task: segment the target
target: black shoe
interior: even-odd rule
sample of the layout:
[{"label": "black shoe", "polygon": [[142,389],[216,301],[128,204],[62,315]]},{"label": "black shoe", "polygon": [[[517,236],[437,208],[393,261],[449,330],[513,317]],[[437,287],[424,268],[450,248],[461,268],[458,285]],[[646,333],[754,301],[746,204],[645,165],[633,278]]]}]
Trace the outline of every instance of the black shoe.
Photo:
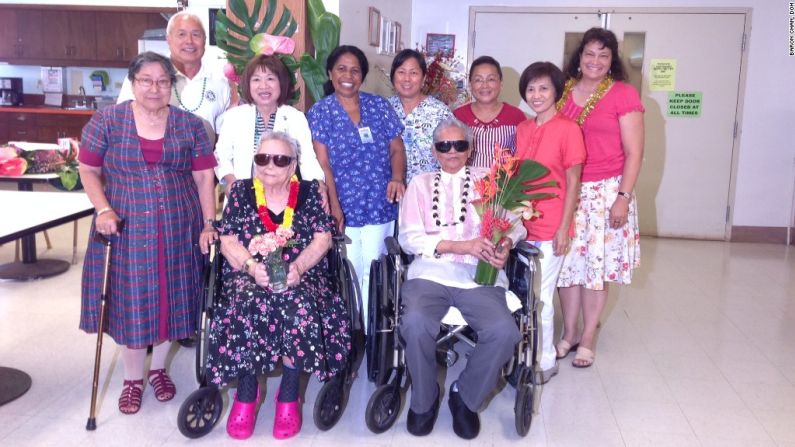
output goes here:
[{"label": "black shoe", "polygon": [[473,439],[478,436],[480,428],[480,423],[478,413],[470,410],[461,398],[458,391],[453,391],[455,383],[451,384],[448,400],[449,407],[452,415],[454,432],[460,437],[464,439]]},{"label": "black shoe", "polygon": [[408,432],[415,436],[425,436],[431,433],[438,415],[441,399],[441,391],[437,384],[437,397],[430,410],[426,412],[418,414],[409,408],[407,419],[407,428]]}]

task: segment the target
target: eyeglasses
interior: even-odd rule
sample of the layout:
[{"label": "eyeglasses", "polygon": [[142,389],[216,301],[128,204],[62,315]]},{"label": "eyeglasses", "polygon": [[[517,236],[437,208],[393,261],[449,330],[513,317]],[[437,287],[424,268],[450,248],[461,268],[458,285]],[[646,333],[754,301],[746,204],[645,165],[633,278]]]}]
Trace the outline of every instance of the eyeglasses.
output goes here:
[{"label": "eyeglasses", "polygon": [[272,160],[275,166],[282,168],[288,166],[295,158],[290,156],[282,155],[276,155],[260,153],[254,156],[254,163],[259,166],[267,166]]},{"label": "eyeglasses", "polygon": [[496,84],[500,82],[500,79],[497,77],[490,77],[486,78],[476,78],[471,81],[472,84],[475,85],[492,84]]},{"label": "eyeglasses", "polygon": [[170,79],[160,79],[156,81],[150,78],[135,78],[135,81],[140,85],[146,88],[150,88],[156,84],[159,89],[165,89],[170,87],[172,83]]},{"label": "eyeglasses", "polygon": [[469,148],[469,142],[465,140],[452,140],[450,141],[441,141],[434,143],[435,149],[441,153],[448,153],[451,149],[455,149],[458,152],[466,152]]}]

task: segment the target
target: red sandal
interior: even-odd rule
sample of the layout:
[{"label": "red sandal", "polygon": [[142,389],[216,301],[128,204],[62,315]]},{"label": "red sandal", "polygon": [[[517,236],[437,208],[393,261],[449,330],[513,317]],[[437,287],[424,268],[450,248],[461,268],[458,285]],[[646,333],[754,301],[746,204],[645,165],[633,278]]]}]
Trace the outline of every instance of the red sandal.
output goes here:
[{"label": "red sandal", "polygon": [[143,379],[139,379],[137,380],[124,380],[122,392],[119,399],[118,404],[120,412],[124,414],[136,414],[140,409],[142,401],[143,385]]},{"label": "red sandal", "polygon": [[153,387],[156,399],[161,402],[169,401],[176,395],[176,387],[164,368],[161,369],[153,370],[149,372],[148,377],[149,384]]}]

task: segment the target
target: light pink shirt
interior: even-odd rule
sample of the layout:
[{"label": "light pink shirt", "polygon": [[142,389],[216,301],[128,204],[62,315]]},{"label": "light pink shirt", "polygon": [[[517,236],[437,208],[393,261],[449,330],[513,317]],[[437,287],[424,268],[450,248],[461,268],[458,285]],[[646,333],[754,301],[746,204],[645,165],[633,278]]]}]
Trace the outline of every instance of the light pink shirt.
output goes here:
[{"label": "light pink shirt", "polygon": [[[488,169],[471,167],[470,172],[470,179],[463,223],[447,226],[437,226],[432,209],[435,172],[419,174],[412,179],[401,202],[399,221],[399,241],[403,250],[416,256],[407,273],[407,279],[421,278],[433,281],[450,287],[470,288],[479,287],[473,280],[478,259],[470,255],[444,254],[439,258],[434,258],[434,250],[441,240],[464,241],[479,237],[481,219],[471,202],[479,197],[474,188],[474,181],[487,175]],[[439,219],[443,224],[455,221],[456,209],[460,210],[465,181],[465,171],[463,167],[458,173],[451,175],[443,173],[440,185],[441,208],[439,212]],[[514,243],[525,239],[526,230],[518,221],[517,217],[508,212],[508,216],[514,224],[508,235]],[[504,271],[500,271],[496,285],[507,288],[507,278]]]}]

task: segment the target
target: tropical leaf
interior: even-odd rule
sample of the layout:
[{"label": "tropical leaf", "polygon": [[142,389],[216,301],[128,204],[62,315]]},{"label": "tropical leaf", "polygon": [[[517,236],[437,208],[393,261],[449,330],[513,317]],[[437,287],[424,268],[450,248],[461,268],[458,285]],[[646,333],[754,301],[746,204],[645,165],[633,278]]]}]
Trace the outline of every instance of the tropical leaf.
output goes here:
[{"label": "tropical leaf", "polygon": [[318,61],[309,54],[306,53],[302,55],[300,60],[301,74],[305,82],[306,87],[315,102],[323,98],[324,94],[323,85],[327,80],[327,75],[323,66],[320,65]]},{"label": "tropical leaf", "polygon": [[497,183],[505,185],[500,195],[500,204],[504,209],[513,210],[523,205],[521,201],[532,200],[536,198],[550,197],[551,195],[547,193],[528,194],[526,191],[547,186],[556,186],[558,182],[554,181],[546,182],[542,184],[527,184],[545,176],[549,171],[546,167],[532,160],[524,160],[520,162],[517,170],[511,178],[506,182],[503,179],[505,174],[501,172]]}]

